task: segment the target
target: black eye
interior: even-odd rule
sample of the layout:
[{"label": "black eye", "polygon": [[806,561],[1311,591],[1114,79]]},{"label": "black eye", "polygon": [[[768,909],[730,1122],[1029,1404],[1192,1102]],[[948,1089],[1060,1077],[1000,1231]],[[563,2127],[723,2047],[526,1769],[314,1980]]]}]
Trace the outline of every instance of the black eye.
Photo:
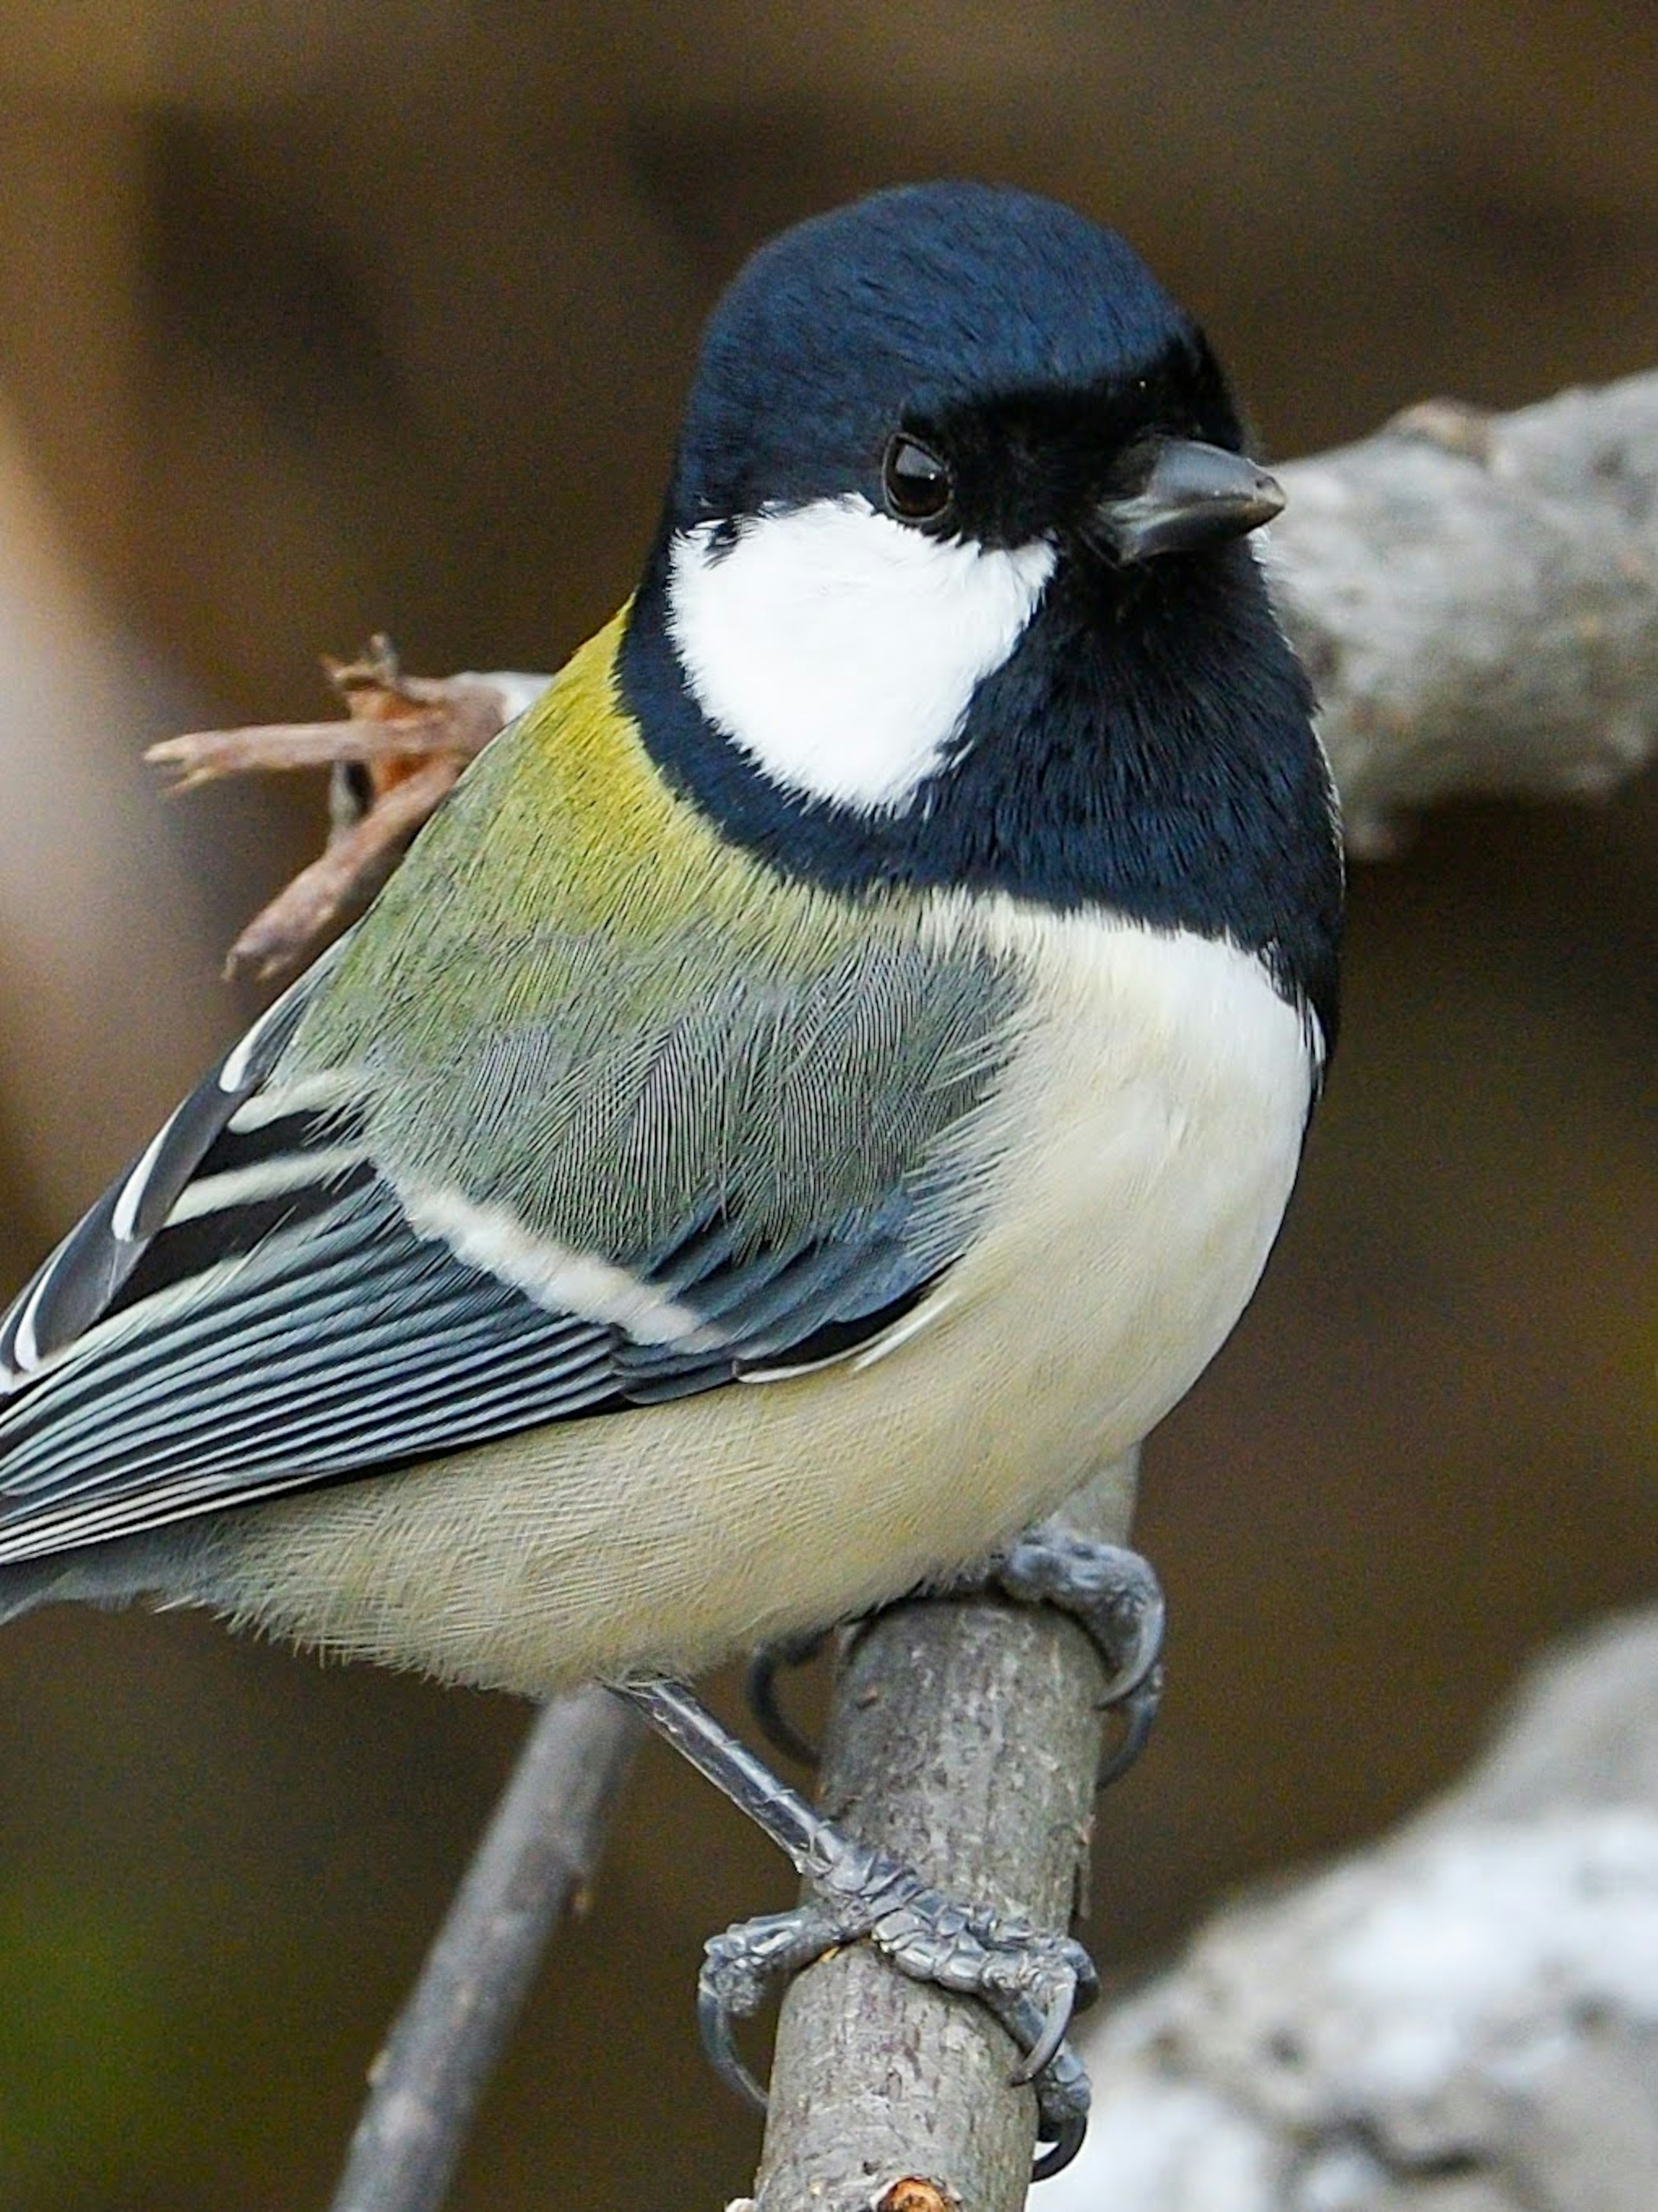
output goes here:
[{"label": "black eye", "polygon": [[896,433],[889,441],[883,461],[882,477],[884,495],[890,513],[902,522],[919,522],[938,519],[947,510],[953,496],[953,485],[946,463],[920,442],[905,433]]}]

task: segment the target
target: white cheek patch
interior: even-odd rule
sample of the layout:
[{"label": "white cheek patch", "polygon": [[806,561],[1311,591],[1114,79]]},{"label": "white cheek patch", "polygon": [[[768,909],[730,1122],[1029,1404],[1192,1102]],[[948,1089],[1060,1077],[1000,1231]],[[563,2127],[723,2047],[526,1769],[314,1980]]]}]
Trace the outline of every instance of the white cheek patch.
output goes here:
[{"label": "white cheek patch", "polygon": [[859,495],[744,520],[734,543],[719,549],[712,522],[680,534],[671,544],[669,628],[693,694],[706,716],[778,786],[874,814],[899,811],[942,760],[979,684],[1007,659],[1033,614],[1055,563],[1053,546],[1040,542],[1007,551],[931,538],[878,513]]}]

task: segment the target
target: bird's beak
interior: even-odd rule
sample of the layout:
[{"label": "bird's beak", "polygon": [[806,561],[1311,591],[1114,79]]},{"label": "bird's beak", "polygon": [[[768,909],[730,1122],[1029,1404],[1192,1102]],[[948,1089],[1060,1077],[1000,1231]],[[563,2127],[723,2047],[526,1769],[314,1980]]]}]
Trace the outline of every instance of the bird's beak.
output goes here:
[{"label": "bird's beak", "polygon": [[1137,562],[1169,553],[1187,551],[1251,532],[1276,516],[1284,506],[1284,495],[1276,480],[1254,463],[1231,451],[1199,441],[1165,437],[1145,444],[1133,459],[1127,477],[1096,509],[1094,529],[1123,563]]}]

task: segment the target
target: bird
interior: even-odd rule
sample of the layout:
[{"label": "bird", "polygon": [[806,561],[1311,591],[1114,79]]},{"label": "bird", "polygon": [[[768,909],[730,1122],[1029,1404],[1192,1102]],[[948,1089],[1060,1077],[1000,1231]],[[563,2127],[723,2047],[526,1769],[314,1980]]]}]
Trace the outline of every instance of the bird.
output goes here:
[{"label": "bird", "polygon": [[1238,1322],[1278,1234],[1336,1031],[1343,884],[1339,821],[1307,681],[1276,618],[1252,539],[1280,507],[1206,339],[1116,233],[1025,190],[957,181],[890,188],[799,224],[757,251],[708,323],[659,524],[632,597],[469,769],[361,920],[258,1019],[37,1273],[0,1326],[0,1620],[55,1599],[190,1604],[318,1649],[544,1698],[574,1682],[680,1683],[740,1650],[843,1620],[994,1559],[1169,1412]]}]

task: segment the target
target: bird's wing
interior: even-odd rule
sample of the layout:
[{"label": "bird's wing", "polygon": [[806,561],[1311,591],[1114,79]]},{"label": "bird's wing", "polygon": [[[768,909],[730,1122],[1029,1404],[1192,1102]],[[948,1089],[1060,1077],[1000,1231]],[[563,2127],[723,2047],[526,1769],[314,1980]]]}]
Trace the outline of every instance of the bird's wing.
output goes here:
[{"label": "bird's wing", "polygon": [[[437,1029],[406,1056],[372,1033],[342,1055],[325,1018],[339,947],[277,1004],[172,1117],[145,1153],[49,1260],[0,1325],[0,1565],[123,1535],[211,1509],[434,1457],[503,1433],[872,1354],[972,1240],[992,1174],[993,1098],[1014,1009],[1009,978],[988,962],[890,932],[826,944],[782,963],[715,945],[701,957],[634,946],[598,929],[556,933],[529,957],[540,984],[460,1044]],[[497,985],[501,950],[481,940],[451,957],[442,981],[461,1005]]]}]

